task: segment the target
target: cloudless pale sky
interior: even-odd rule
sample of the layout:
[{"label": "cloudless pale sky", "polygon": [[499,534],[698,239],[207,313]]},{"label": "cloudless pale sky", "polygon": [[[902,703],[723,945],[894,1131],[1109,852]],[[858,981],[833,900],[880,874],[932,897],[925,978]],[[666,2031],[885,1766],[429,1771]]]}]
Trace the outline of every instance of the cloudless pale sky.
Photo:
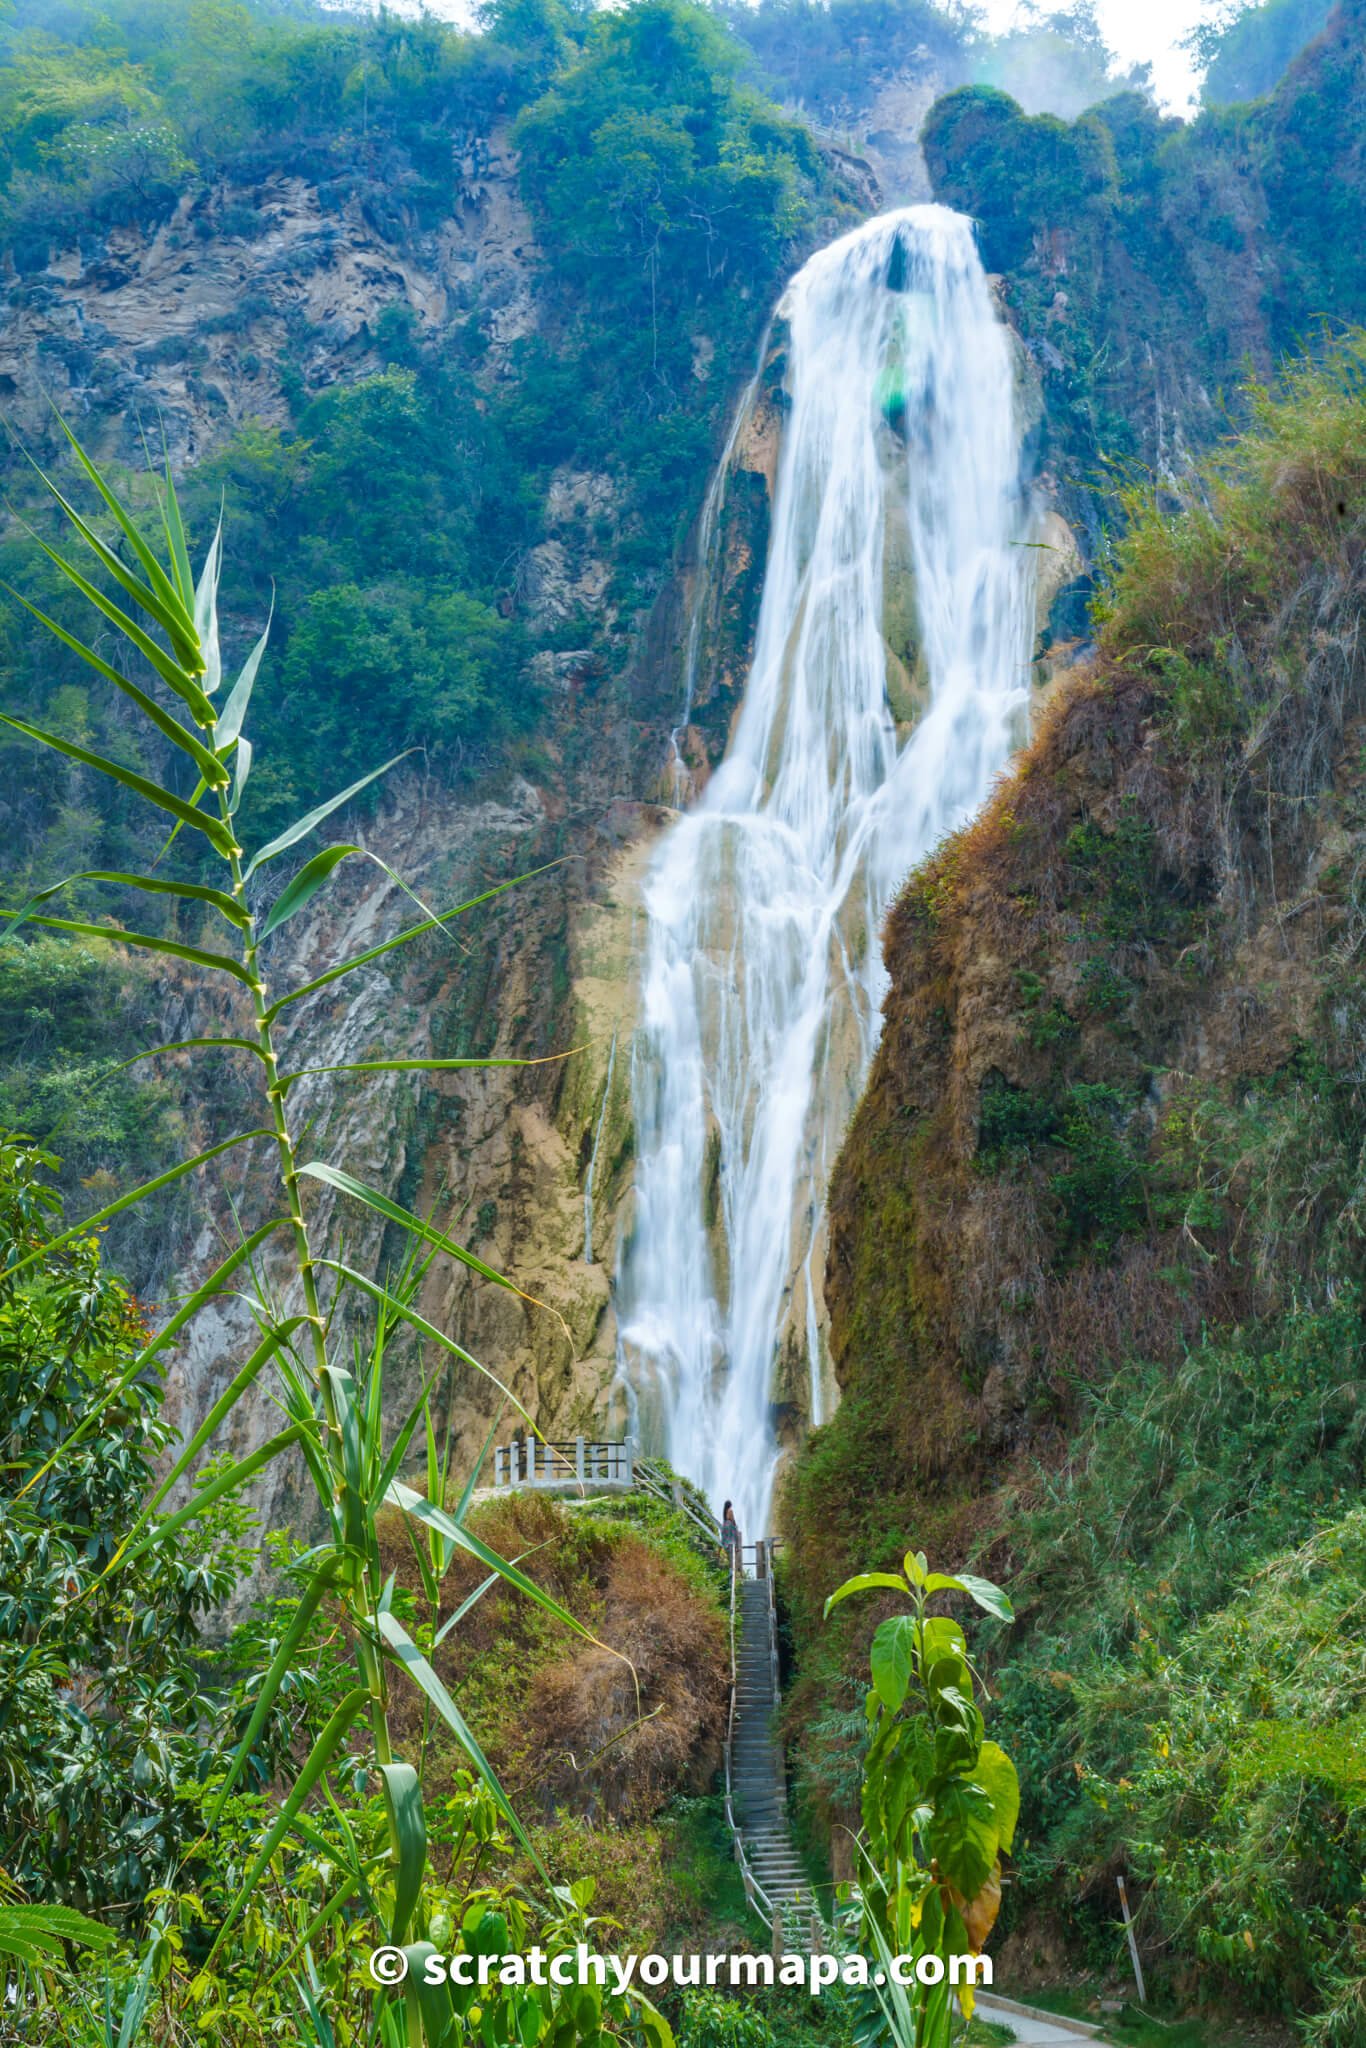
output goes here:
[{"label": "cloudless pale sky", "polygon": [[[1188,112],[1195,90],[1195,79],[1188,56],[1180,47],[1181,38],[1204,17],[1217,9],[1217,0],[1096,0],[1096,16],[1108,44],[1124,69],[1136,62],[1151,62],[1157,98],[1173,112]],[[988,27],[998,33],[1010,27],[1021,11],[1019,0],[978,0]],[[473,9],[470,0],[428,0],[430,11],[460,22],[469,22]],[[409,0],[415,12],[418,0]]]}]

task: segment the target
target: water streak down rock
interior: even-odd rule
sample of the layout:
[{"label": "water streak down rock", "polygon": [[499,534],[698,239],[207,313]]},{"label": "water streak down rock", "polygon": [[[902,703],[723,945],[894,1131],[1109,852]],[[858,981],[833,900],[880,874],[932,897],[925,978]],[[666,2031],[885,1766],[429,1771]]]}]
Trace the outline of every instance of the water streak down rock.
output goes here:
[{"label": "water streak down rock", "polygon": [[[828,1390],[820,1293],[827,1177],[875,1049],[886,980],[876,936],[884,912],[912,863],[981,805],[1021,729],[1032,632],[1031,504],[1022,483],[1012,357],[965,217],[934,205],[884,214],[819,252],[794,278],[777,313],[788,332],[788,400],[755,656],[728,754],[692,810],[667,833],[648,873],[641,1009],[630,1065],[638,1148],[634,1220],[618,1276],[621,1364],[642,1436],[715,1497],[732,1496],[747,1533],[766,1530],[780,1446],[774,1395],[819,1421]],[[805,1385],[778,1387],[780,1359],[805,1354]]]}]

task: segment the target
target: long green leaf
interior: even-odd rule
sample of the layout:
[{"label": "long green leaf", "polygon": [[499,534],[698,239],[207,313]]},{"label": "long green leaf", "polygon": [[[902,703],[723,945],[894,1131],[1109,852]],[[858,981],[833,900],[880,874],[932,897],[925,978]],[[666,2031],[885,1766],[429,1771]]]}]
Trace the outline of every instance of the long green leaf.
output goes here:
[{"label": "long green leaf", "polygon": [[70,1941],[98,1949],[109,1946],[116,1939],[114,1930],[69,1907],[46,1903],[0,1904],[0,1953],[14,1953],[11,1943],[17,1941],[37,1944],[61,1959],[63,1942]]},{"label": "long green leaf", "polygon": [[119,524],[144,570],[150,584],[168,610],[181,621],[187,644],[185,652],[192,662],[199,652],[193,641],[193,620],[180,594],[166,574],[132,517],[112,491],[98,468],[87,454],[67,422],[58,411],[58,421],[83,470]]},{"label": "long green leaf", "polygon": [[195,596],[193,576],[177,497],[174,486],[168,453],[165,459],[165,496],[161,503],[162,517],[177,586],[182,602],[192,614]]},{"label": "long green leaf", "polygon": [[19,912],[15,913],[0,930],[0,944],[27,920],[38,906],[79,882],[90,881],[132,888],[147,894],[170,895],[178,898],[206,903],[218,910],[238,928],[246,929],[250,922],[249,914],[226,893],[212,888],[117,871],[86,870],[76,872],[34,894]]},{"label": "long green leaf", "polygon": [[140,1052],[106,1070],[111,1075],[146,1060],[183,1051],[199,1049],[225,1049],[242,1050],[252,1054],[265,1064],[269,1064],[265,1052],[258,1042],[241,1037],[208,1035],[171,1042]]},{"label": "long green leaf", "polygon": [[299,1602],[291,1622],[261,1683],[250,1720],[232,1759],[226,1778],[215,1799],[210,1816],[211,1824],[216,1825],[266,1720],[300,1643],[322,1599],[335,1582],[340,1560],[334,1557],[326,1560],[312,1577]]},{"label": "long green leaf", "polygon": [[217,596],[222,558],[222,521],[221,515],[204,564],[195,595],[194,624],[204,667],[204,691],[211,698],[221,684],[221,663],[217,611]]},{"label": "long green leaf", "polygon": [[294,1816],[329,1766],[355,1720],[369,1703],[369,1692],[363,1685],[348,1693],[319,1734],[293,1788],[281,1806],[219,1930],[204,1967],[209,1968],[247,1901],[277,1848],[288,1832]]},{"label": "long green leaf", "polygon": [[321,975],[277,1000],[266,1015],[271,1022],[286,1007],[309,996],[330,983],[368,964],[385,953],[407,944],[460,915],[557,866],[561,862],[551,862],[496,886],[475,897],[436,914],[326,971]]},{"label": "long green leaf", "polygon": [[585,1641],[617,1658],[634,1673],[631,1660],[604,1642],[514,1564],[503,1558],[460,1522],[401,1482],[395,1480],[388,1488],[386,1500],[438,1532],[515,1587],[562,1625]]},{"label": "long green leaf", "polygon": [[[263,1990],[268,1991],[286,1974],[302,1952],[307,1949],[322,1931],[336,1916],[362,1886],[363,1878],[354,1874],[348,1876],[343,1885],[318,1911],[285,1959],[267,1980]],[[324,2035],[320,2030],[320,2042],[330,2040],[330,2032]]]},{"label": "long green leaf", "polygon": [[411,1916],[419,1898],[426,1865],[427,1837],[420,1782],[417,1773],[409,1763],[399,1761],[380,1764],[391,1826],[397,1845],[396,1895],[388,1939],[395,1945],[401,1944]]},{"label": "long green leaf", "polygon": [[101,538],[45,472],[33,461],[33,466],[49,493],[105,571],[170,639],[177,664],[191,673],[198,673],[200,654],[193,627],[173,593],[169,604],[148,584],[144,584]]},{"label": "long green leaf", "polygon": [[[483,1277],[537,1307],[547,1307],[423,1219],[341,1170],[317,1161],[302,1166],[298,1171],[359,1201],[373,1211],[447,1253]],[[567,1329],[557,1311],[546,1309]]]},{"label": "long green leaf", "polygon": [[[186,1326],[206,1303],[220,1292],[223,1284],[240,1266],[249,1261],[264,1242],[277,1230],[292,1227],[292,1219],[286,1214],[268,1220],[233,1249],[204,1281],[185,1299],[172,1317],[153,1336],[133,1363],[133,1371],[140,1372]],[[265,1136],[266,1132],[257,1132],[254,1136]]]},{"label": "long green leaf", "polygon": [[213,735],[214,749],[221,755],[240,737],[254,684],[268,641],[273,615],[273,602],[265,628],[249,654],[215,725]]},{"label": "long green leaf", "polygon": [[105,1576],[118,1566],[126,1549],[137,1537],[170,1492],[184,1475],[270,1359],[298,1328],[309,1320],[305,1315],[296,1315],[270,1330],[210,1409],[150,1499],[145,1503],[107,1568]]},{"label": "long green leaf", "polygon": [[573,1048],[565,1053],[535,1058],[510,1057],[430,1059],[422,1058],[350,1062],[295,1070],[279,1076],[279,1085],[284,1091],[300,1080],[328,1074],[369,1074],[385,1072],[448,1071],[502,1067],[530,1067],[561,1062],[583,1048]]},{"label": "long green leaf", "polygon": [[399,756],[392,758],[298,820],[283,833],[259,850],[251,860],[244,877],[247,881],[262,866],[297,843],[325,819],[408,755],[413,750],[409,749]]},{"label": "long green leaf", "polygon": [[[262,1128],[250,1131],[219,1142],[134,1189],[52,1239],[45,1239],[43,1243],[5,1268],[6,1278],[11,1277],[39,1258],[45,1258],[68,1243],[85,1235],[146,1196],[156,1192],[235,1146],[262,1138],[275,1139],[274,1130]],[[267,1228],[278,1227],[279,1219]]]},{"label": "long green leaf", "polygon": [[456,1342],[410,1307],[393,1301],[382,1287],[342,1261],[324,1258],[318,1263],[333,1271],[379,1303],[388,1303],[397,1315],[422,1336],[441,1347],[489,1381],[517,1411],[530,1428],[535,1429],[534,1420],[515,1394],[489,1369]]},{"label": "long green leaf", "polygon": [[31,529],[27,529],[38,547],[81,592],[138,650],[173,691],[186,703],[197,723],[211,729],[213,721],[212,706],[194,677],[180,666],[140,627],[64,557]]},{"label": "long green leaf", "polygon": [[14,922],[26,922],[83,936],[107,943],[123,945],[172,957],[209,969],[229,973],[248,987],[255,986],[250,970],[241,962],[228,955],[187,946],[178,942],[122,928],[43,916],[27,916],[22,912],[15,915]]},{"label": "long green leaf", "polygon": [[475,1736],[443,1682],[390,1610],[377,1614],[378,1627],[396,1662],[403,1666],[435,1707],[455,1735],[487,1787],[499,1811],[548,1884],[549,1878],[536,1848],[526,1833]]},{"label": "long green leaf", "polygon": [[325,883],[333,871],[349,854],[362,850],[349,844],[330,846],[311,858],[296,874],[277,898],[259,930],[259,939],[264,940],[307,904]]},{"label": "long green leaf", "polygon": [[200,740],[130,679],[123,676],[84,642],[73,635],[11,585],[0,584],[8,593],[61,642],[126,695],[161,732],[194,761],[207,787],[219,788],[226,785],[228,771]]},{"label": "long green leaf", "polygon": [[94,769],[128,788],[141,797],[204,834],[224,857],[231,855],[235,845],[232,835],[219,819],[199,810],[137,773],[68,740],[7,714],[0,713],[0,721],[40,744]]},{"label": "long green leaf", "polygon": [[[117,1403],[154,1357],[219,1290],[222,1282],[254,1253],[275,1230],[291,1223],[288,1217],[276,1217],[261,1227],[231,1253],[130,1363],[116,1383],[108,1389],[98,1403],[84,1411],[81,1421],[27,1480],[17,1497],[22,1497],[95,1429],[106,1410]],[[53,1243],[65,1242],[88,1226],[80,1225],[61,1240],[51,1240],[7,1270],[12,1273],[50,1249]],[[192,1167],[227,1146],[219,1146],[188,1164]],[[151,1183],[128,1199],[136,1200],[138,1195],[161,1183]],[[184,1165],[168,1177],[190,1169]],[[274,1133],[256,1132],[248,1136],[266,1136]]]},{"label": "long green leaf", "polygon": [[256,1450],[217,1475],[198,1489],[186,1505],[157,1525],[150,1534],[123,1552],[124,1565],[131,1564],[148,1551],[162,1544],[195,1519],[217,1500],[242,1485],[300,1439],[304,1432],[304,1424],[295,1422]]}]

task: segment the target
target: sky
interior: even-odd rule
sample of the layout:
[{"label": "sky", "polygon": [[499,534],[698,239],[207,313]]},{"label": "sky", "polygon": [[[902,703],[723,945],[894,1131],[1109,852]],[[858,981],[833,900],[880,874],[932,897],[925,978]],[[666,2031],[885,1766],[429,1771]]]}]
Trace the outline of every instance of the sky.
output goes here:
[{"label": "sky", "polygon": [[[1196,78],[1188,54],[1179,47],[1182,39],[1202,19],[1216,10],[1208,0],[1096,0],[1095,15],[1107,43],[1124,69],[1136,62],[1152,63],[1154,91],[1160,103],[1174,113],[1188,113],[1196,93]],[[1010,27],[1019,10],[1017,0],[978,0],[988,27],[998,33]]]},{"label": "sky", "polygon": [[[1172,113],[1189,113],[1195,96],[1196,80],[1187,54],[1180,47],[1181,40],[1197,22],[1216,9],[1217,0],[1094,0],[1099,25],[1122,70],[1137,62],[1152,63],[1154,90],[1160,103]],[[988,28],[997,33],[1009,28],[1022,11],[1018,0],[976,0]],[[431,12],[467,24],[473,11],[471,0],[425,0]],[[419,0],[408,0],[408,5],[415,7]]]}]

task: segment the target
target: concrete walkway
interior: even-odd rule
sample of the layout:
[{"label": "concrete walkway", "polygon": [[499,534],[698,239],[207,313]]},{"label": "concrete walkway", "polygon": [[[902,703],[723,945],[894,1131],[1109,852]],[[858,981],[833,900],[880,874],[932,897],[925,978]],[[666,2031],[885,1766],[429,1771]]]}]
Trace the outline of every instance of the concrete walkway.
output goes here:
[{"label": "concrete walkway", "polygon": [[1050,2014],[992,1993],[978,1992],[975,2001],[976,2013],[984,2020],[1010,2027],[1022,2048],[1089,2048],[1109,2048],[1098,2027],[1090,2023]]}]

